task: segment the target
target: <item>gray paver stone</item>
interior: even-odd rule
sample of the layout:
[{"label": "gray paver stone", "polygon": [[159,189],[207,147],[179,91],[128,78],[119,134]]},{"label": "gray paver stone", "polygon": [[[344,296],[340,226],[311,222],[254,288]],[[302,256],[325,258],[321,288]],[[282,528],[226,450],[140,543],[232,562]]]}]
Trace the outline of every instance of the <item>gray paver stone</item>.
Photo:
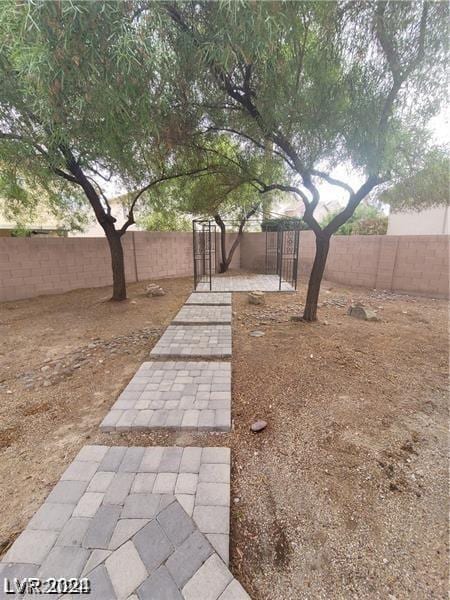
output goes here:
[{"label": "gray paver stone", "polygon": [[157,519],[159,523],[170,540],[175,545],[179,545],[187,538],[194,528],[192,521],[183,509],[178,502],[174,502],[158,514]]},{"label": "gray paver stone", "polygon": [[91,553],[81,575],[84,576],[92,571],[99,565],[109,556],[112,554],[112,551],[99,549],[94,549]]},{"label": "gray paver stone", "polygon": [[183,452],[183,448],[179,447],[169,447],[164,449],[163,455],[158,470],[161,472],[178,472]]},{"label": "gray paver stone", "polygon": [[216,600],[225,589],[232,579],[232,575],[218,556],[214,554],[207,559],[207,560],[186,584],[182,589],[184,600]]},{"label": "gray paver stone", "polygon": [[176,550],[167,560],[166,565],[172,576],[179,588],[182,588],[212,553],[213,549],[204,536],[198,531],[194,531]]},{"label": "gray paver stone", "polygon": [[103,502],[104,505],[111,504],[123,504],[128,495],[134,479],[134,473],[116,473],[105,494]]},{"label": "gray paver stone", "polygon": [[183,451],[182,457],[179,469],[180,473],[198,473],[199,471],[202,454],[202,449],[194,447],[186,447]]},{"label": "gray paver stone", "polygon": [[107,472],[97,471],[91,480],[87,488],[87,492],[106,492],[114,477],[114,472]]},{"label": "gray paver stone", "polygon": [[144,448],[140,447],[131,447],[126,449],[126,451],[122,461],[119,467],[119,472],[137,472],[138,470],[144,454]]},{"label": "gray paver stone", "polygon": [[100,492],[86,492],[79,501],[75,508],[73,512],[73,517],[93,517],[96,512],[101,504],[104,497],[104,493]]},{"label": "gray paver stone", "polygon": [[137,473],[134,479],[133,484],[131,489],[132,493],[151,493],[153,489],[156,477],[156,473]]},{"label": "gray paver stone", "polygon": [[115,550],[121,545],[129,539],[140,530],[149,522],[148,519],[120,519],[117,524],[110,541],[109,546],[110,550]]},{"label": "gray paver stone", "polygon": [[89,597],[90,600],[116,600],[117,598],[113,587],[105,566],[102,563],[89,573],[89,577],[91,590]]},{"label": "gray paver stone", "polygon": [[229,465],[221,463],[217,463],[213,464],[203,463],[200,468],[199,477],[200,482],[223,483],[230,484],[230,470]]},{"label": "gray paver stone", "polygon": [[67,480],[63,481],[59,481],[50,493],[45,502],[68,504],[77,504],[79,500],[85,492],[87,485],[87,481],[76,481]]},{"label": "gray paver stone", "polygon": [[4,558],[5,562],[26,563],[42,564],[43,561],[56,541],[58,535],[57,532],[27,529],[20,534]]},{"label": "gray paver stone", "polygon": [[97,470],[99,465],[99,462],[77,461],[73,461],[69,466],[63,474],[60,480],[73,480],[84,481],[88,482],[92,477]]},{"label": "gray paver stone", "polygon": [[106,559],[105,564],[110,579],[118,600],[125,600],[147,577],[147,571],[133,543],[129,540]]},{"label": "gray paver stone", "polygon": [[158,570],[153,573],[140,587],[137,591],[138,597],[142,600],[183,600],[183,597],[180,593],[167,568],[163,564]]},{"label": "gray paver stone", "polygon": [[229,493],[229,485],[222,483],[206,483],[202,482],[198,484],[196,496],[196,505],[201,506],[201,505],[212,506],[228,506],[230,502]]},{"label": "gray paver stone", "polygon": [[126,447],[114,446],[109,448],[103,459],[100,464],[98,470],[101,471],[117,471],[125,453]]},{"label": "gray paver stone", "polygon": [[157,511],[159,506],[160,498],[157,494],[130,494],[126,499],[121,515],[121,518],[140,519],[149,519],[153,518]]},{"label": "gray paver stone", "polygon": [[81,547],[55,546],[50,552],[41,567],[37,576],[44,580],[51,577],[60,578],[74,578],[79,577],[86,562],[89,556],[89,551]]},{"label": "gray paver stone", "polygon": [[33,529],[46,530],[61,531],[64,526],[72,514],[75,507],[75,505],[71,504],[49,503],[45,502],[37,511],[28,524],[28,528]]},{"label": "gray paver stone", "polygon": [[231,453],[229,448],[219,447],[212,447],[208,448],[203,448],[202,455],[202,463],[219,463],[230,464],[230,457]]},{"label": "gray paver stone", "polygon": [[109,542],[121,512],[121,506],[116,505],[102,506],[98,510],[93,518],[85,535],[83,542],[83,546],[87,548],[93,548],[108,549]]},{"label": "gray paver stone", "polygon": [[160,447],[151,447],[145,449],[144,455],[141,463],[139,469],[140,472],[158,472],[160,463],[163,455],[164,448]]},{"label": "gray paver stone", "polygon": [[153,489],[153,493],[158,494],[173,494],[175,487],[177,479],[177,473],[158,473],[156,477],[155,482]]},{"label": "gray paver stone", "polygon": [[173,551],[174,547],[165,534],[163,530],[156,520],[152,520],[133,537],[133,542],[137,549],[139,554],[149,573],[151,573],[169,557]]},{"label": "gray paver stone", "polygon": [[86,445],[80,450],[75,459],[76,461],[101,462],[107,452],[108,448],[107,446],[97,445]]},{"label": "gray paver stone", "polygon": [[222,594],[220,595],[218,600],[251,600],[250,597],[241,585],[235,578],[229,584]]},{"label": "gray paver stone", "polygon": [[196,506],[194,509],[193,518],[201,531],[208,534],[211,533],[229,534],[229,508],[224,506]]},{"label": "gray paver stone", "polygon": [[90,524],[90,518],[71,517],[67,522],[61,532],[56,542],[56,545],[61,546],[81,546],[83,538]]}]

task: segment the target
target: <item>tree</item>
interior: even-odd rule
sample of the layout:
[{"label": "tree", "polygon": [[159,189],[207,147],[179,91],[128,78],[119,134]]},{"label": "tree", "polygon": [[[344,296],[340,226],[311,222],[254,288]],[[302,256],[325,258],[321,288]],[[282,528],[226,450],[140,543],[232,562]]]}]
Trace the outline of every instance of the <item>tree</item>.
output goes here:
[{"label": "tree", "polygon": [[423,166],[419,171],[400,181],[380,194],[380,200],[390,205],[392,211],[417,211],[438,206],[449,205],[450,162],[448,149],[438,148],[426,155]]},{"label": "tree", "polygon": [[300,231],[309,230],[309,228],[304,221],[300,218],[296,217],[282,216],[283,217],[270,218],[264,219],[261,223],[261,230],[264,232],[298,229]]},{"label": "tree", "polygon": [[[124,260],[121,238],[134,222],[134,208],[151,188],[174,177],[202,174],[208,168],[197,164],[185,172],[180,172],[173,158],[173,137],[182,137],[189,114],[176,119],[171,110],[175,89],[166,79],[164,43],[154,36],[144,36],[143,19],[136,18],[135,4],[122,2],[44,2],[22,3],[5,0],[0,16],[0,74],[2,81],[0,96],[0,163],[2,167],[0,194],[19,204],[32,204],[36,189],[44,189],[61,207],[67,199],[87,202],[106,235],[111,255],[114,300],[126,299]],[[119,187],[131,190],[128,217],[122,225],[117,224],[102,186],[114,180]]]},{"label": "tree", "polygon": [[[304,204],[304,220],[315,233],[316,252],[309,282],[303,320],[316,320],[317,304],[331,237],[353,214],[358,205],[378,186],[393,180],[401,173],[418,171],[423,150],[428,144],[426,121],[438,113],[444,99],[447,7],[443,2],[341,2],[172,2],[159,4],[157,9],[171,21],[166,26],[177,59],[190,86],[191,101],[204,106],[204,130],[224,132],[253,148],[253,152],[268,153],[283,161],[286,168],[283,178],[265,185],[266,192],[274,189],[295,192]],[[320,198],[319,187],[323,182],[346,194],[346,205],[324,228],[313,215]],[[333,174],[338,165],[348,165],[362,177],[363,182],[356,190]]]},{"label": "tree", "polygon": [[[336,235],[383,235],[387,233],[388,218],[382,210],[365,202],[358,205],[353,214],[336,232]],[[321,227],[323,228],[335,218],[340,211],[338,209],[327,214],[325,218],[321,221]]]},{"label": "tree", "polygon": [[[204,176],[187,180],[173,180],[165,185],[163,189],[155,189],[152,193],[152,206],[158,206],[158,211],[164,211],[163,206],[170,206],[173,211],[199,218],[215,220],[220,232],[220,252],[219,273],[227,273],[235,252],[241,241],[246,224],[261,211],[267,208],[270,200],[266,195],[266,185],[263,180],[274,176],[281,166],[274,160],[267,161],[264,156],[255,156],[250,153],[237,142],[233,144],[227,137],[196,130],[182,144],[180,161],[186,161],[193,153],[200,162],[206,164],[212,161],[213,165]],[[236,232],[232,245],[227,246],[227,233],[230,231]]]}]

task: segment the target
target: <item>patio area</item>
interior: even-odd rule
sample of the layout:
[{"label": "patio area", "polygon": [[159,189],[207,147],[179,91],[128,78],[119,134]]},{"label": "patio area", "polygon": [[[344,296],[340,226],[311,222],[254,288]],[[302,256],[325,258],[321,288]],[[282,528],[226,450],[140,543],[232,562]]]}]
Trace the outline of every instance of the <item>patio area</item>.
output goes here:
[{"label": "patio area", "polygon": [[196,292],[203,292],[209,291],[213,292],[248,292],[252,291],[275,292],[281,291],[286,292],[295,292],[294,287],[289,283],[285,281],[280,281],[280,277],[275,274],[248,274],[246,275],[239,275],[225,276],[213,275],[211,279],[211,287],[209,282],[201,282],[197,284]]}]

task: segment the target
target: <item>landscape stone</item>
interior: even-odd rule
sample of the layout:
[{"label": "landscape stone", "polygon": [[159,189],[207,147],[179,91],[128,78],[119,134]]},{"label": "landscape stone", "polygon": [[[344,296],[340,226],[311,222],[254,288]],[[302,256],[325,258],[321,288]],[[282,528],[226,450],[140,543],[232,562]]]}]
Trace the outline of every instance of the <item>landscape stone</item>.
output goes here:
[{"label": "landscape stone", "polygon": [[250,304],[257,305],[261,305],[265,304],[265,296],[264,292],[260,291],[252,291],[248,293],[248,301]]},{"label": "landscape stone", "polygon": [[358,319],[369,321],[378,321],[379,319],[374,311],[371,310],[358,303],[350,306],[347,312],[348,315]]},{"label": "landscape stone", "polygon": [[263,420],[258,420],[253,423],[252,423],[251,427],[250,427],[253,432],[259,432],[263,430],[267,427],[267,422]]}]

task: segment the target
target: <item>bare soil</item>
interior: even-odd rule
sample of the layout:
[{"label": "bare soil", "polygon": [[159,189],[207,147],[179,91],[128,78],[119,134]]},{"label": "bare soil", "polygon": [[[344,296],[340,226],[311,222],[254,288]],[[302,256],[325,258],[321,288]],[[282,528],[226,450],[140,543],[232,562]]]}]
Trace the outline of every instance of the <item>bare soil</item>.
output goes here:
[{"label": "bare soil", "polygon": [[[119,304],[106,301],[109,289],[99,288],[0,304],[0,555],[12,543],[81,447],[87,443],[138,445],[224,445],[232,448],[232,502],[231,569],[255,600],[339,599],[360,598],[380,599],[443,598],[447,596],[448,568],[448,387],[447,305],[445,301],[394,295],[323,284],[318,323],[290,322],[290,317],[300,314],[305,295],[304,283],[296,294],[266,294],[266,306],[248,305],[245,294],[234,294],[233,408],[234,430],[231,434],[100,434],[98,424],[190,293],[191,279],[160,280],[168,295],[148,299],[144,294],[145,283],[129,285],[129,300]],[[347,304],[353,300],[377,310],[380,322],[362,322],[346,315]],[[259,434],[250,433],[249,426],[256,417],[265,419],[269,426]],[[253,330],[263,331],[264,337],[249,336]]]}]

